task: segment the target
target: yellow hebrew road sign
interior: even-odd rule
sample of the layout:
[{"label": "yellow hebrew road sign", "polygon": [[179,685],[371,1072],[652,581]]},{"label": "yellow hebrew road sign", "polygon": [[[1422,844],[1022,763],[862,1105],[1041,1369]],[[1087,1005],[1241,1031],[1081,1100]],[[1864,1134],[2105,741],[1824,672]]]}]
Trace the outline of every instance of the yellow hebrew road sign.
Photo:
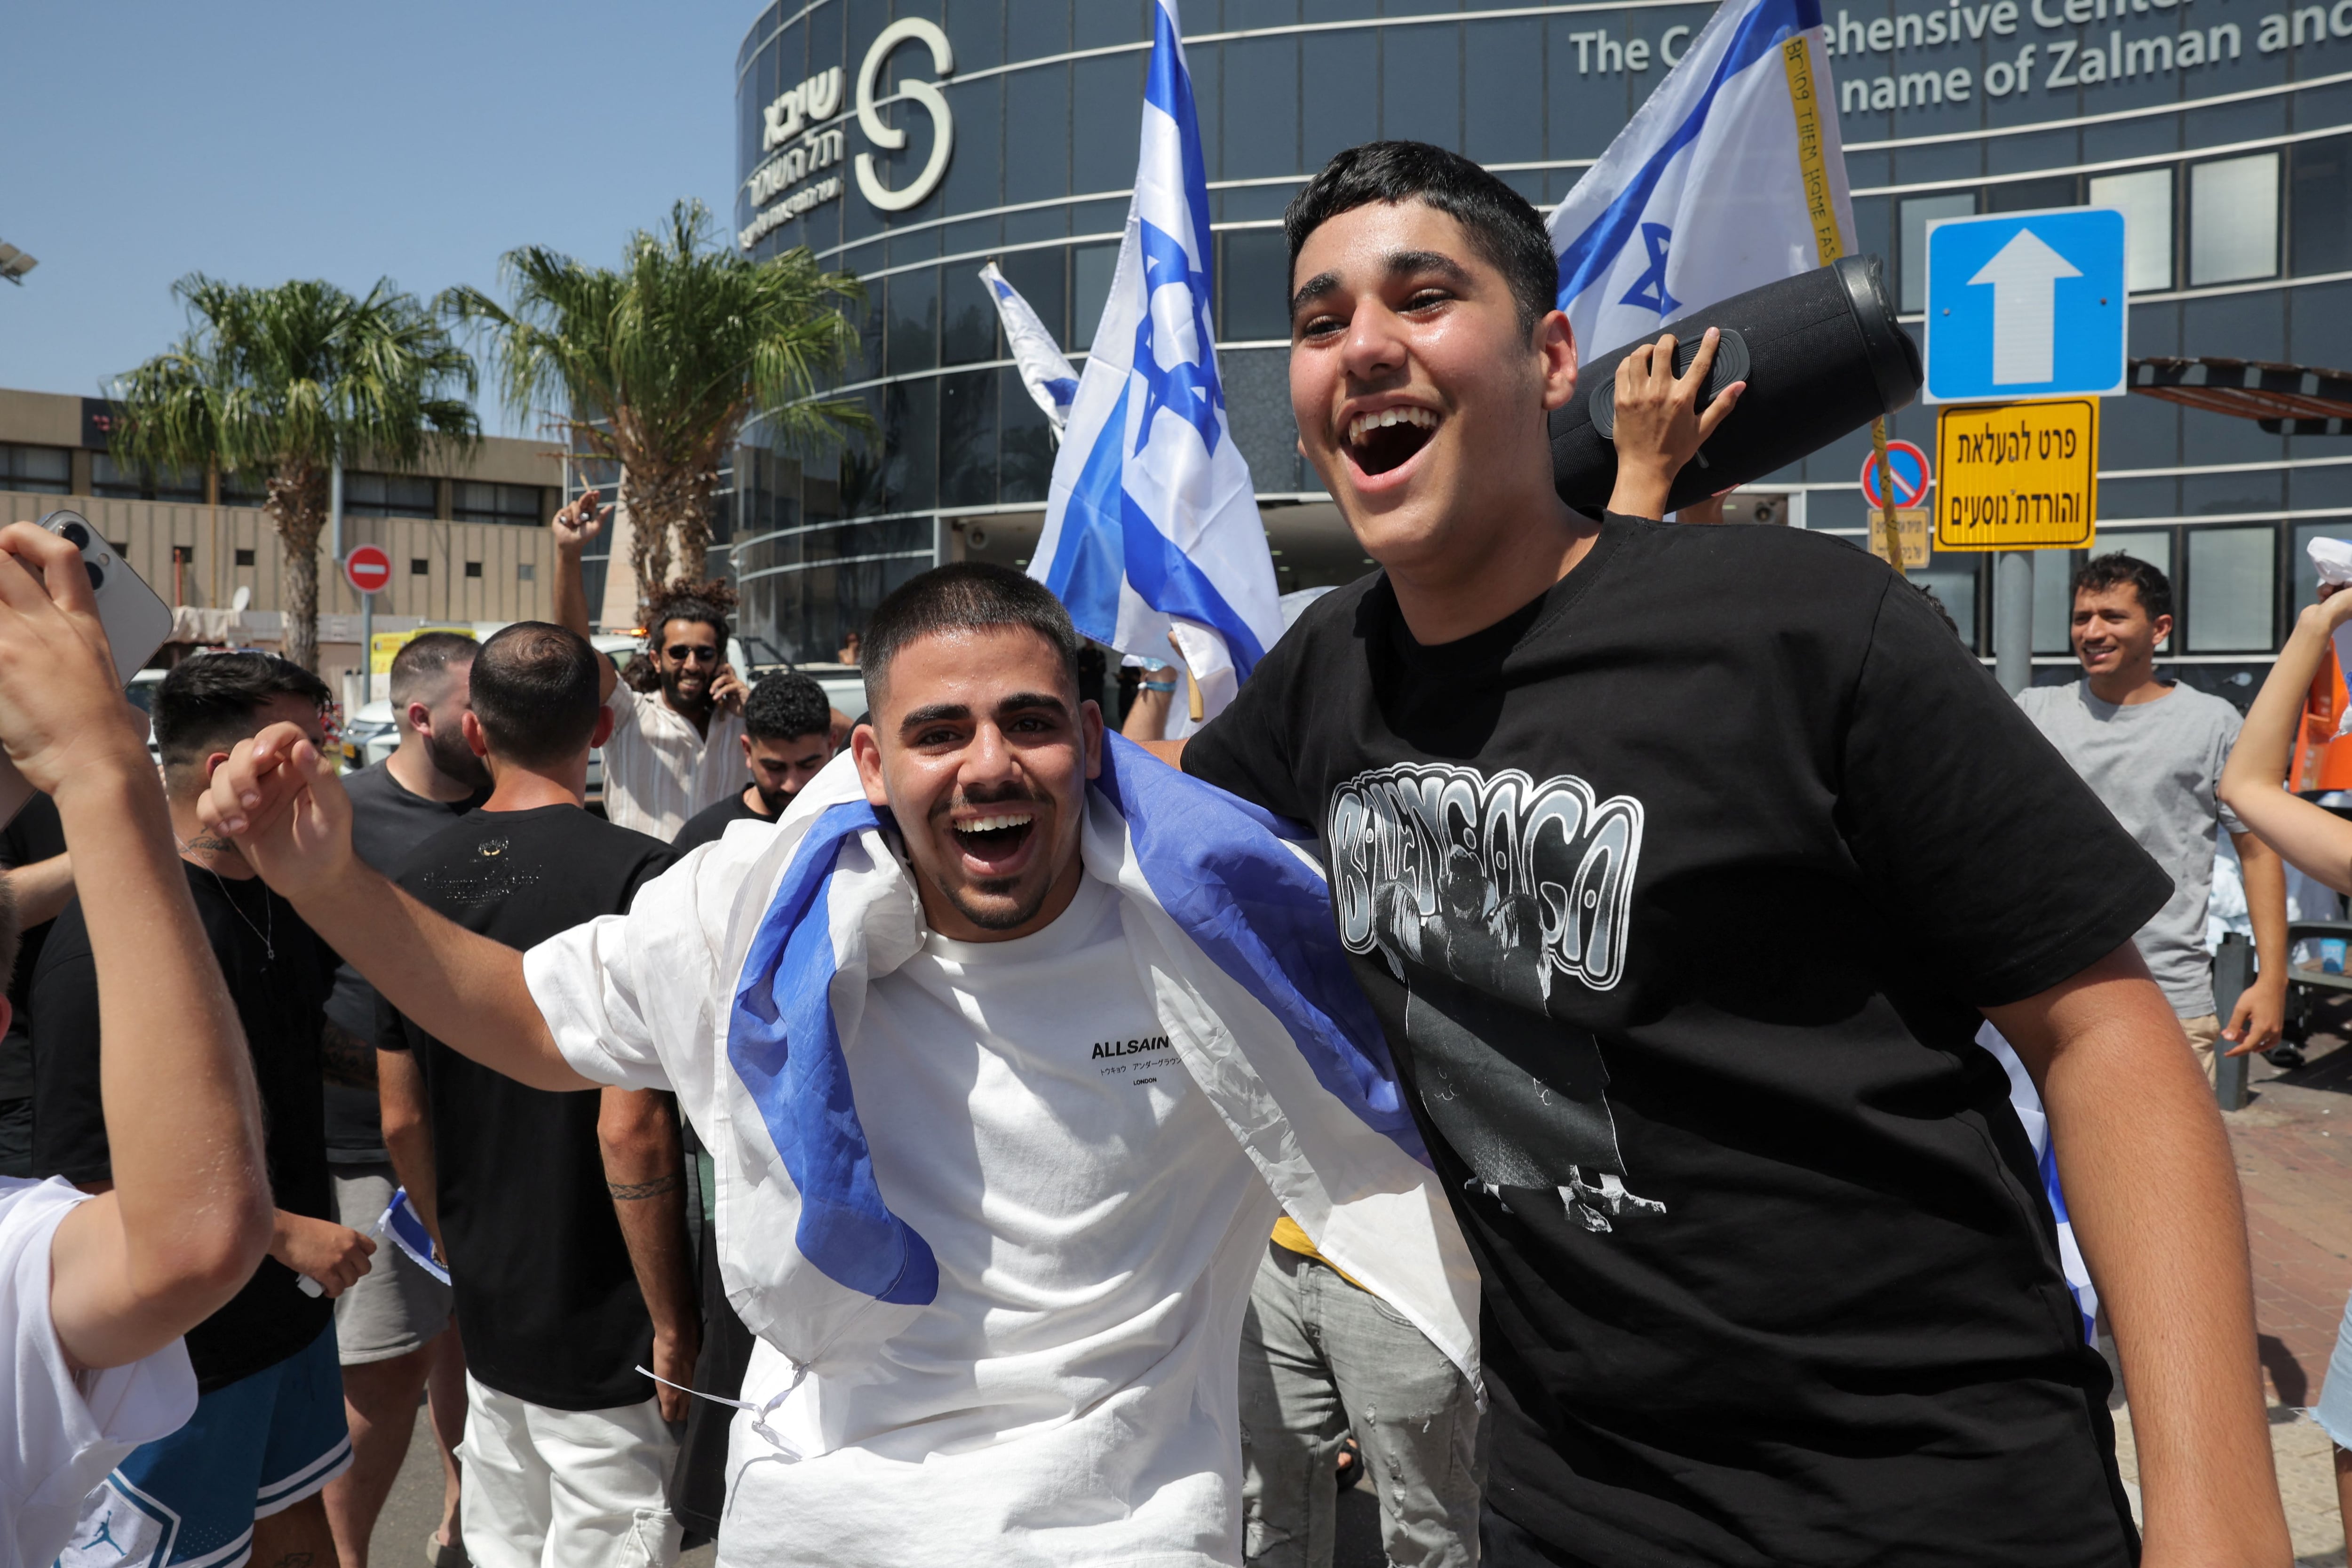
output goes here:
[{"label": "yellow hebrew road sign", "polygon": [[1938,412],[1934,503],[1936,548],[1945,552],[2085,547],[2095,532],[2099,424],[2097,399],[2083,397],[1988,405],[1944,405]]}]

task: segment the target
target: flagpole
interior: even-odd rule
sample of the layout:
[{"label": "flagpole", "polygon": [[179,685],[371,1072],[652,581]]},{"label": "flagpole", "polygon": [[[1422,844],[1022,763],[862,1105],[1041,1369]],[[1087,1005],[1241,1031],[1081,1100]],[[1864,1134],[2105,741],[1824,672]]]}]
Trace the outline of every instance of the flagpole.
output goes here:
[{"label": "flagpole", "polygon": [[1907,576],[1903,567],[1900,531],[1895,513],[1895,496],[1886,421],[1883,415],[1873,421],[1873,445],[1880,495],[1879,525],[1885,558],[1900,576]]}]

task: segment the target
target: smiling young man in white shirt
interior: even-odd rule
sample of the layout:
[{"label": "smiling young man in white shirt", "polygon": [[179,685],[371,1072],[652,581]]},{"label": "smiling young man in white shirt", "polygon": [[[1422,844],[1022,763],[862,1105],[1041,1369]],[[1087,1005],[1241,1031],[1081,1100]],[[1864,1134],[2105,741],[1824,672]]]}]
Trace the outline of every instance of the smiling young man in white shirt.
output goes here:
[{"label": "smiling young man in white shirt", "polygon": [[518,956],[436,919],[352,860],[333,776],[291,731],[260,736],[221,775],[209,812],[323,931],[348,934],[367,976],[416,1023],[467,1056],[537,1088],[671,1089],[713,1146],[722,1267],[730,1300],[760,1337],[734,1424],[721,1554],[728,1563],[894,1568],[902,1563],[1229,1564],[1240,1562],[1239,1324],[1276,1201],[1475,1376],[1476,1309],[1465,1253],[1329,932],[1320,872],[1243,807],[1107,741],[1096,705],[1078,698],[1076,633],[1045,589],[1004,569],[967,563],[922,574],[887,597],[868,624],[864,668],[874,717],[769,834],[730,834],[644,888],[627,914],[585,923]]}]

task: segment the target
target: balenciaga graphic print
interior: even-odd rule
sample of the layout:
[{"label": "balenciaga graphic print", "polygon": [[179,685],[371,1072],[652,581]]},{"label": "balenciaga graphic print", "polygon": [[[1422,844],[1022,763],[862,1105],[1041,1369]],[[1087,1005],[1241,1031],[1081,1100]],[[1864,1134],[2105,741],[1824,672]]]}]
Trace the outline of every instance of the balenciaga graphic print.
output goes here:
[{"label": "balenciaga graphic print", "polygon": [[1539,784],[1517,769],[1487,775],[1462,764],[1402,764],[1357,775],[1333,791],[1326,824],[1331,889],[1344,943],[1356,953],[1377,952],[1407,989],[1406,1028],[1427,1113],[1487,1190],[1555,1191],[1570,1216],[1591,1231],[1610,1231],[1611,1218],[1664,1213],[1663,1205],[1628,1192],[1598,1043],[1589,1032],[1549,1016],[1554,991],[1568,984],[1605,992],[1622,979],[1630,939],[1629,912],[1644,823],[1642,804],[1629,795],[1600,800],[1586,781],[1566,774]]}]

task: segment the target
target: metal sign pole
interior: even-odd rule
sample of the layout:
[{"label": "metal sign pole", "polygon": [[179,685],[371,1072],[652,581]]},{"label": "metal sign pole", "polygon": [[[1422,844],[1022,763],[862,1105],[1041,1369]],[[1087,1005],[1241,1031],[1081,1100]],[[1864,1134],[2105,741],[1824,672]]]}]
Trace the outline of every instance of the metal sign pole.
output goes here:
[{"label": "metal sign pole", "polygon": [[1997,679],[2004,690],[2014,696],[2031,685],[2034,560],[2033,551],[2007,551],[1998,554],[1994,631]]},{"label": "metal sign pole", "polygon": [[363,675],[362,707],[373,700],[373,625],[375,595],[373,592],[362,594],[362,634],[361,644]]}]

